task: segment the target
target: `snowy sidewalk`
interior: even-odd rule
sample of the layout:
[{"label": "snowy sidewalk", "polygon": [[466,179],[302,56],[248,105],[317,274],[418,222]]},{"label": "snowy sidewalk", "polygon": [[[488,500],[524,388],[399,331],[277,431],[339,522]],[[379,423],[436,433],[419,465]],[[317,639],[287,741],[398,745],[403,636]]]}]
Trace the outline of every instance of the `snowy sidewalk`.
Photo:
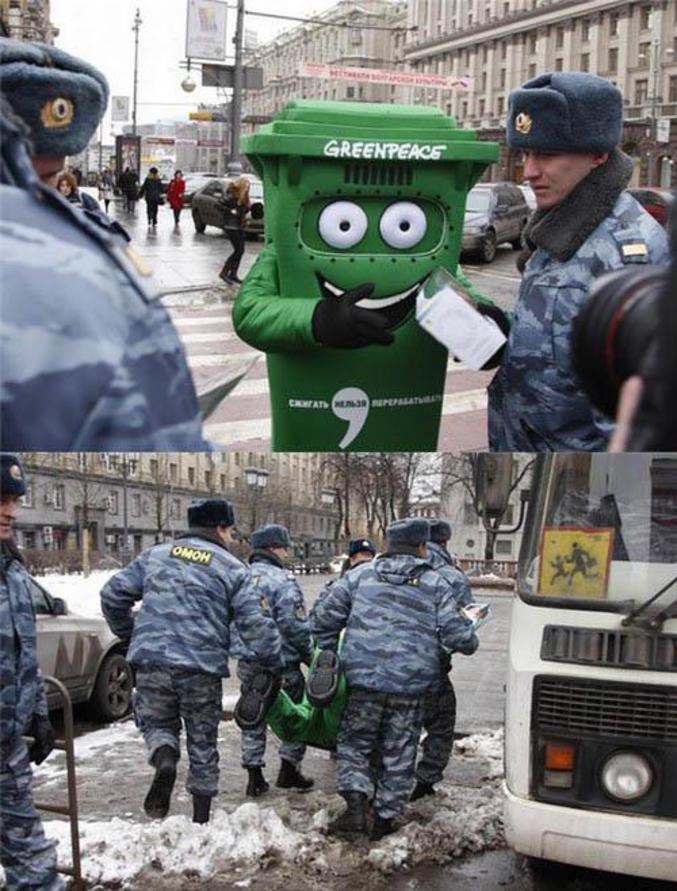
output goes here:
[{"label": "snowy sidewalk", "polygon": [[[502,845],[500,779],[502,775],[502,731],[480,733],[459,742],[438,794],[408,807],[405,825],[394,835],[371,847],[367,841],[348,843],[326,836],[327,822],[343,809],[343,801],[335,792],[335,764],[324,751],[308,749],[303,770],[315,779],[315,788],[307,794],[277,790],[274,785],[279,762],[277,740],[270,734],[266,773],[272,790],[256,803],[244,800],[245,773],[240,766],[240,734],[232,721],[222,722],[219,743],[221,779],[212,822],[204,827],[191,823],[192,800],[185,789],[185,754],[181,761],[169,818],[150,822],[141,807],[153,772],[146,763],[142,740],[132,721],[128,720],[76,739],[76,756],[83,875],[92,886],[137,889],[232,888],[303,889],[377,888],[388,872],[427,861],[441,862]],[[65,757],[60,751],[35,770],[36,801],[59,802],[66,798]],[[66,821],[45,819],[46,834],[59,841],[60,859],[70,857],[69,829]]]}]

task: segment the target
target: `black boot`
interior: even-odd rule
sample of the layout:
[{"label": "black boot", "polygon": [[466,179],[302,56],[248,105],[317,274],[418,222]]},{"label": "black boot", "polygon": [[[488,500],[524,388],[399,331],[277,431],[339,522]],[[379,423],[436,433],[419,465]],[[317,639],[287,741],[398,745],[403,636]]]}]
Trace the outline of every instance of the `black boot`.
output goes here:
[{"label": "black boot", "polygon": [[343,792],[342,795],[346,802],[347,806],[346,810],[337,818],[330,823],[327,831],[331,834],[356,834],[366,832],[366,815],[365,811],[366,797],[363,793],[357,792]]},{"label": "black boot", "polygon": [[390,834],[397,831],[392,818],[384,818],[376,814],[369,836],[371,841],[377,841]]},{"label": "black boot", "polygon": [[152,764],[156,769],[156,773],[144,802],[144,810],[149,817],[156,818],[163,818],[168,814],[171,796],[176,777],[176,764],[179,756],[171,746],[165,745],[157,749],[152,758]]},{"label": "black boot", "polygon": [[433,784],[424,782],[420,780],[418,780],[409,800],[412,802],[427,796],[435,795],[435,791]]},{"label": "black boot", "polygon": [[281,759],[280,769],[276,783],[276,786],[280,788],[296,788],[303,791],[309,790],[314,784],[314,780],[306,777],[301,773],[297,765],[285,759]]},{"label": "black boot", "polygon": [[211,796],[197,794],[193,794],[193,823],[203,824],[209,822],[211,803]]},{"label": "black boot", "polygon": [[230,278],[231,274],[230,269],[224,266],[219,273],[219,277],[226,283],[232,283]]},{"label": "black boot", "polygon": [[269,790],[269,785],[262,773],[261,767],[247,767],[249,778],[246,790],[246,796],[257,798]]}]

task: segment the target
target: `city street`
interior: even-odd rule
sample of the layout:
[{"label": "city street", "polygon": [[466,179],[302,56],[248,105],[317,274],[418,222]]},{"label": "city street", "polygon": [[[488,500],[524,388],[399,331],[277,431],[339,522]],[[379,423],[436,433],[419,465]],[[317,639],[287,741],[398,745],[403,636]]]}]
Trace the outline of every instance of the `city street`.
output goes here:
[{"label": "city street", "polygon": [[[189,208],[184,209],[179,227],[175,229],[170,209],[161,207],[157,230],[147,230],[144,203],[139,201],[135,216],[125,215],[119,202],[114,202],[111,213],[130,231],[135,248],[154,270],[155,279],[182,338],[198,386],[218,374],[225,361],[254,362],[245,378],[210,418],[206,426],[207,437],[219,445],[235,449],[270,449],[270,419],[265,357],[238,339],[233,330],[230,312],[236,291],[219,280],[218,273],[231,248],[225,235],[211,226],[201,236],[195,232]],[[449,361],[438,450],[442,451],[486,449],[486,388],[494,372],[469,371],[454,361]],[[519,281],[515,265],[516,253],[507,245],[500,248],[492,265],[482,265],[469,256],[463,265],[473,283],[504,308],[509,309],[514,301]],[[263,241],[248,241],[240,272],[241,278],[255,261],[263,245]]]}]

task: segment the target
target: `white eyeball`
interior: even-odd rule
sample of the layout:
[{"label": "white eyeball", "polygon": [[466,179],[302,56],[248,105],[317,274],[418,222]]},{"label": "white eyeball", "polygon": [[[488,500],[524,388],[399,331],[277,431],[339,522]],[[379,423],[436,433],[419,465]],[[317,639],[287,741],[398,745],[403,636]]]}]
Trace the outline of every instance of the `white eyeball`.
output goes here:
[{"label": "white eyeball", "polygon": [[412,202],[402,201],[390,205],[382,215],[379,226],[382,238],[388,245],[394,248],[405,249],[413,247],[421,241],[427,232],[427,220],[424,212],[418,204]]},{"label": "white eyeball", "polygon": [[350,248],[359,243],[367,232],[368,220],[365,212],[359,205],[349,201],[336,201],[326,206],[319,216],[319,231],[323,240],[333,248],[344,249]]}]

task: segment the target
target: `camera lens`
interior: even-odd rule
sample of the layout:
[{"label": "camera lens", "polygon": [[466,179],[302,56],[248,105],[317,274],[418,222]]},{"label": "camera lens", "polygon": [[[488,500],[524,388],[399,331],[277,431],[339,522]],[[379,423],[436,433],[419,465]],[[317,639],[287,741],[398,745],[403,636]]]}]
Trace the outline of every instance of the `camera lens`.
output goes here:
[{"label": "camera lens", "polygon": [[582,386],[596,408],[610,417],[615,417],[620,388],[628,378],[639,373],[657,347],[660,320],[659,301],[666,283],[667,271],[656,266],[637,270],[622,270],[608,273],[597,280],[574,324],[573,339],[574,362]]}]

